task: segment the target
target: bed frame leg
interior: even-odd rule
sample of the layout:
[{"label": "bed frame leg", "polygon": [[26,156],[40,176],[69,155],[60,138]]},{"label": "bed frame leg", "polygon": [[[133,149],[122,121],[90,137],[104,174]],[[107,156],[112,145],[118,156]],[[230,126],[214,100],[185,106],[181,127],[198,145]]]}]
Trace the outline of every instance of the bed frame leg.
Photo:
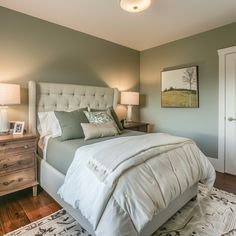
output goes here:
[{"label": "bed frame leg", "polygon": [[36,185],[32,187],[33,193],[33,197],[36,197],[37,195],[38,190],[37,192],[38,186]]}]

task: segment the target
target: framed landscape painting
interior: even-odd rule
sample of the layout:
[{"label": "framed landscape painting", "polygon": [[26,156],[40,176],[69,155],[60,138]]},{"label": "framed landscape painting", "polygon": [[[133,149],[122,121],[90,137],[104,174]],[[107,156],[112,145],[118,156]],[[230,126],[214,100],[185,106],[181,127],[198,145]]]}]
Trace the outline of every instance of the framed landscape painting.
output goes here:
[{"label": "framed landscape painting", "polygon": [[191,67],[187,67],[179,69],[170,70],[161,72],[161,106],[165,108],[199,108],[199,102],[198,79],[198,66],[193,66]]}]

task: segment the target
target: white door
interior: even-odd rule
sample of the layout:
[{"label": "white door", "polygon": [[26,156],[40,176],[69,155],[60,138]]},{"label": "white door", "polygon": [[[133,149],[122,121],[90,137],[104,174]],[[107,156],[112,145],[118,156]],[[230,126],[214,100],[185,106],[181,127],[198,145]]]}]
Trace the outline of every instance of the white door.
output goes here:
[{"label": "white door", "polygon": [[232,54],[227,54],[225,58],[225,79],[225,114],[225,172],[231,174],[236,175],[236,53],[230,53]]}]

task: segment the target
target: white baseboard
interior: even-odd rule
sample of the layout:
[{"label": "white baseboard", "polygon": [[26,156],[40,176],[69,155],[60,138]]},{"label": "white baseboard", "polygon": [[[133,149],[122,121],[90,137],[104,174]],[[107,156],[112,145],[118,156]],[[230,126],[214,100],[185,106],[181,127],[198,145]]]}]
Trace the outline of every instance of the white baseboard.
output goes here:
[{"label": "white baseboard", "polygon": [[211,163],[215,169],[215,170],[219,172],[224,173],[224,163],[221,163],[223,162],[219,159],[214,158],[210,157],[208,157],[208,159]]}]

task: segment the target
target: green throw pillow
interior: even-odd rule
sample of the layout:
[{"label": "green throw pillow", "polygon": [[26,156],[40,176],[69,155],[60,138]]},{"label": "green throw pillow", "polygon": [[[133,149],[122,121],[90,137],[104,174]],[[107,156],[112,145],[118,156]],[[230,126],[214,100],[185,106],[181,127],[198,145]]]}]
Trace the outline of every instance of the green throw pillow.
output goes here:
[{"label": "green throw pillow", "polygon": [[89,123],[83,111],[87,110],[87,108],[84,108],[70,112],[60,111],[55,111],[55,114],[59,122],[62,132],[62,133],[61,137],[62,141],[73,139],[82,138],[84,138],[84,134],[83,130],[81,126],[81,123]]}]

